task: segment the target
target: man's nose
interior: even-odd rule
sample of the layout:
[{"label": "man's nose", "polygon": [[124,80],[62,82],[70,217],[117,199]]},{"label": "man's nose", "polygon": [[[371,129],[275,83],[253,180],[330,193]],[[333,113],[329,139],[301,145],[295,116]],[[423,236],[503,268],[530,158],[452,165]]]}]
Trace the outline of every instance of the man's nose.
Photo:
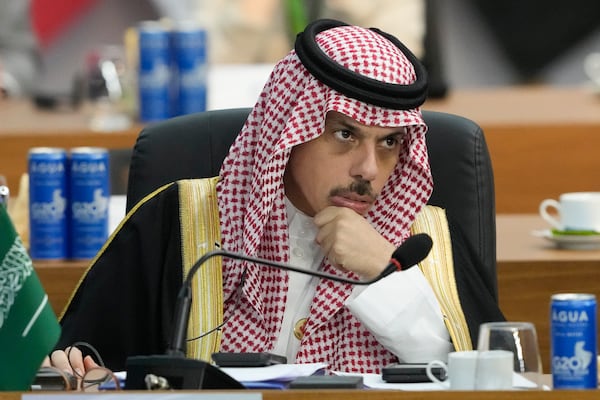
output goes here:
[{"label": "man's nose", "polygon": [[367,181],[373,181],[377,176],[379,169],[379,165],[375,149],[370,146],[361,146],[360,148],[356,149],[351,172],[351,175],[356,178],[361,178]]}]

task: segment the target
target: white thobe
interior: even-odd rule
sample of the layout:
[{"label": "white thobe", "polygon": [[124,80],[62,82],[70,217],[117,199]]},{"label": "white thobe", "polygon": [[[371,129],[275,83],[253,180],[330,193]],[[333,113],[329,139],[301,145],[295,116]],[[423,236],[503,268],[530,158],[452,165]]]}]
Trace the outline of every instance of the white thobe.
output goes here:
[{"label": "white thobe", "polygon": [[[346,300],[345,304],[354,316],[366,326],[380,343],[404,362],[425,362],[435,359],[446,360],[448,352],[453,350],[438,302],[432,289],[419,268],[411,268],[405,271],[396,272],[377,282],[367,286],[355,286],[350,297]],[[289,275],[287,299],[282,326],[273,353],[285,355],[290,363],[294,361],[301,341],[294,336],[294,326],[297,321],[307,317],[319,278],[290,271]],[[324,255],[315,241],[317,230],[312,218],[299,211],[286,198],[286,206],[288,215],[290,250],[290,265],[315,271],[320,268]]]}]

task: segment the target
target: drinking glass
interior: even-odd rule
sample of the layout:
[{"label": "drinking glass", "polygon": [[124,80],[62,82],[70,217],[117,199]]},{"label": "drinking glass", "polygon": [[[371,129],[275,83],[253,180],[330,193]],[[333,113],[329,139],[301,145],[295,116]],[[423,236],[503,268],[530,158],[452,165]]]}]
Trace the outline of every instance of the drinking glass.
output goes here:
[{"label": "drinking glass", "polygon": [[520,382],[515,382],[515,386],[522,388],[533,389],[541,389],[542,369],[536,330],[533,324],[528,322],[491,322],[485,323],[480,326],[477,349],[481,351],[490,350],[507,350],[513,352],[514,358],[513,362],[514,366],[514,372],[532,383],[529,385],[526,381]]}]

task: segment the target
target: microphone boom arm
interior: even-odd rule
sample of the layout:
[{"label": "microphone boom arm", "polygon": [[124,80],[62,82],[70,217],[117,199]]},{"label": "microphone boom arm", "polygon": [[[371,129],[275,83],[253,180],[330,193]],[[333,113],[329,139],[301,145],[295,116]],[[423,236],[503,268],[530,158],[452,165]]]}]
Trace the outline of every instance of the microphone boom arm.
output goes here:
[{"label": "microphone boom arm", "polygon": [[219,256],[256,263],[277,268],[306,274],[343,283],[358,285],[368,285],[381,279],[385,275],[381,274],[372,279],[363,281],[354,280],[336,276],[316,271],[309,270],[273,261],[253,258],[242,254],[224,251],[225,250],[214,250],[206,253],[196,261],[190,270],[178,295],[177,313],[174,320],[175,324],[172,337],[172,341],[166,353],[170,355],[185,357],[186,351],[186,339],[189,315],[192,299],[192,291],[191,284],[193,277],[197,271],[205,262],[214,257]]},{"label": "microphone boom arm", "polygon": [[326,273],[305,269],[274,261],[255,258],[241,254],[222,250],[214,250],[206,253],[195,262],[188,273],[177,298],[177,305],[170,345],[167,351],[167,355],[178,357],[186,357],[186,341],[189,315],[192,299],[192,279],[196,272],[205,262],[214,257],[218,256],[250,262],[309,275],[342,283],[357,285],[368,285],[376,282],[396,271],[408,269],[424,259],[428,254],[432,246],[432,240],[427,234],[421,233],[409,237],[400,245],[392,255],[390,262],[379,275],[371,279],[362,281],[344,278]]}]

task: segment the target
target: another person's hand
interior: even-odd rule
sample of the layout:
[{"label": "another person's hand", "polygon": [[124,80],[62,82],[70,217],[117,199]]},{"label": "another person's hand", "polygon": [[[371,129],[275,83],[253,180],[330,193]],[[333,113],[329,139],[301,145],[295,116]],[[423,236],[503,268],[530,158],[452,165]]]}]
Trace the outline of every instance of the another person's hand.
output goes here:
[{"label": "another person's hand", "polygon": [[373,228],[364,217],[349,208],[331,206],[324,209],[315,215],[314,221],[319,229],[316,240],[329,260],[338,268],[355,272],[363,278],[368,279],[376,277],[388,264],[391,256],[395,249],[394,245],[390,243]]},{"label": "another person's hand", "polygon": [[69,347],[64,350],[57,350],[52,353],[51,356],[46,358],[42,364],[42,367],[49,367],[51,366],[74,375],[80,378],[84,375],[83,374],[91,369],[99,367],[99,366],[90,355],[83,357],[82,351],[75,347]]}]

